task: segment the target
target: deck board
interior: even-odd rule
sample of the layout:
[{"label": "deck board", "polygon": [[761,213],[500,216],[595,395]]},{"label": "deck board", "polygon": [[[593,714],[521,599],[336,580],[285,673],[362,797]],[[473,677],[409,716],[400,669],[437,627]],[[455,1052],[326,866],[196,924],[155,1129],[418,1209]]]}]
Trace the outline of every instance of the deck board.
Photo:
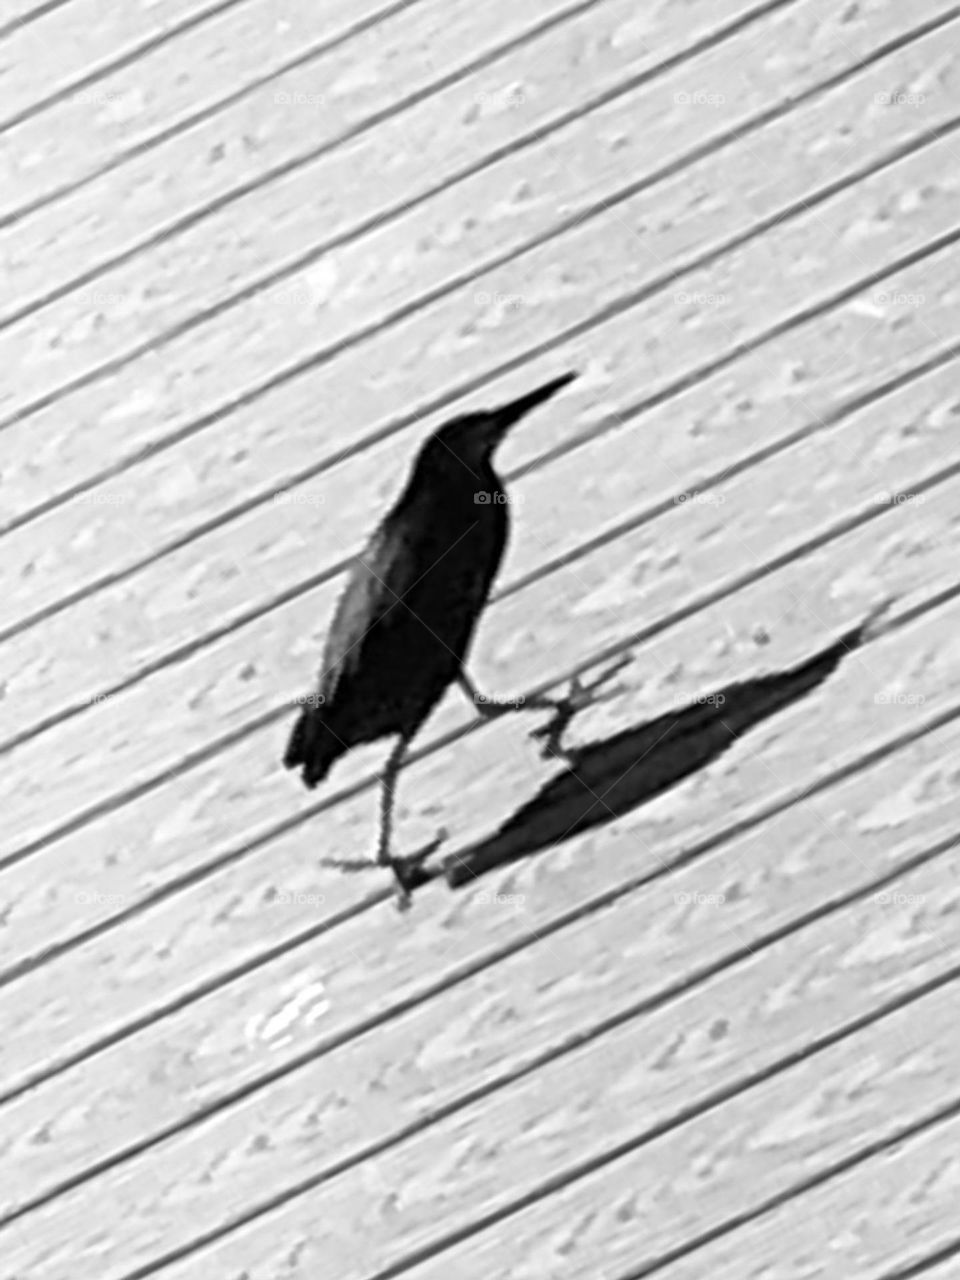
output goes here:
[{"label": "deck board", "polygon": [[[54,510],[39,527],[60,530],[44,575],[24,576],[24,558],[35,551],[37,532],[27,527],[13,536],[4,570],[21,612],[28,617],[61,598],[71,598],[108,575],[121,573],[202,523],[239,508],[244,501],[271,499],[267,478],[277,488],[346,447],[358,447],[358,457],[347,460],[350,475],[360,467],[356,488],[371,492],[369,474],[383,466],[383,456],[402,458],[410,448],[409,436],[398,437],[395,452],[367,457],[371,420],[363,416],[363,403],[352,408],[372,371],[396,369],[394,423],[400,406],[421,395],[422,373],[404,376],[397,338],[384,317],[394,311],[397,292],[416,290],[428,300],[440,289],[440,297],[399,328],[403,339],[428,348],[419,352],[429,368],[431,346],[448,325],[455,333],[454,308],[460,304],[439,268],[453,268],[476,243],[454,244],[431,266],[429,253],[412,257],[395,239],[392,253],[384,251],[391,262],[402,252],[400,279],[394,283],[386,269],[384,292],[370,280],[372,258],[368,238],[360,242],[353,263],[336,267],[343,284],[343,295],[331,299],[312,319],[305,283],[281,282],[271,294],[246,303],[248,339],[256,346],[243,366],[252,373],[260,360],[267,369],[283,343],[283,357],[336,350],[341,343],[360,343],[347,358],[286,383],[275,394],[236,413],[223,414],[214,425],[195,433],[188,424],[203,416],[198,410],[220,413],[216,406],[239,391],[231,357],[239,337],[230,315],[174,342],[167,355],[183,352],[185,366],[198,370],[181,394],[189,398],[193,418],[182,425],[192,433],[181,445],[150,459],[97,491],[106,506],[108,497],[124,508],[122,522],[113,511],[91,527],[91,495],[82,493],[66,510]],[[737,323],[739,309],[754,302],[736,294],[723,295],[717,278],[717,264],[739,271],[738,247],[751,238],[762,244],[766,220],[795,225],[795,235],[806,238],[812,229],[827,240],[832,218],[841,222],[850,203],[859,199],[856,175],[895,156],[913,141],[920,145],[912,167],[923,173],[933,159],[922,140],[945,151],[951,146],[950,134],[939,143],[929,131],[945,125],[946,116],[908,117],[912,129],[904,136],[889,134],[878,111],[864,123],[863,106],[889,77],[889,65],[873,69],[868,82],[861,75],[841,94],[838,90],[832,104],[839,110],[838,135],[848,127],[865,126],[864,151],[852,150],[848,141],[831,169],[826,204],[819,205],[811,191],[811,166],[818,159],[810,155],[820,118],[818,110],[808,109],[803,120],[793,114],[764,132],[771,136],[758,153],[760,142],[748,142],[751,163],[756,161],[756,187],[704,201],[703,191],[721,189],[728,156],[710,156],[658,186],[663,220],[655,227],[644,226],[642,211],[649,207],[651,194],[643,192],[571,230],[573,246],[600,241],[614,233],[623,238],[631,273],[626,277],[637,291],[649,290],[625,320],[634,334],[634,358],[644,349],[644,367],[607,369],[622,326],[615,318],[612,333],[602,311],[588,331],[588,350],[596,364],[597,391],[604,372],[612,387],[649,386],[651,372],[669,376],[674,366],[653,346],[665,323],[679,319],[698,354],[701,354],[705,308],[677,297],[725,297],[713,325]],[[551,209],[541,199],[534,214],[511,216],[491,239],[502,253],[518,229],[535,233],[523,241],[534,247],[525,255],[474,281],[485,322],[479,332],[486,341],[467,343],[454,370],[460,383],[499,344],[527,340],[532,329],[542,343],[566,327],[550,319],[554,300],[541,288],[539,263],[549,262],[557,250],[552,240],[537,247]],[[343,406],[335,423],[318,423],[313,386],[344,366],[336,385]],[[658,155],[657,132],[651,125],[662,107],[662,89],[651,93],[636,136],[655,134],[646,156]],[[596,186],[590,169],[577,182],[583,205],[613,198],[615,187]],[[852,280],[868,271],[870,252],[860,249],[866,226],[853,236],[848,268]],[[873,182],[909,183],[911,156],[879,172]],[[786,179],[771,168],[778,146],[798,153]],[[451,377],[443,348],[432,354],[437,378],[430,386],[432,393]],[[915,50],[903,55],[908,62],[915,52],[920,65],[931,56],[937,35],[920,41]],[[293,497],[325,497],[323,476],[306,489],[301,485]],[[824,254],[822,269],[834,285],[833,255]],[[813,277],[795,282],[808,295],[818,287]],[[78,413],[75,397],[66,399],[61,413]],[[583,296],[583,316],[589,324],[592,295]],[[181,263],[180,279],[191,280],[197,272]],[[763,271],[762,264],[748,258],[742,269]],[[778,320],[771,298],[761,313]],[[915,216],[922,225],[931,212],[921,205]],[[512,307],[495,304],[498,296],[518,299]],[[581,293],[584,284],[568,281],[567,291]],[[364,316],[363,292],[370,291],[369,313]],[[745,227],[743,202],[746,197],[751,216]],[[130,289],[118,289],[116,297],[131,299]],[[371,493],[371,502],[382,501],[380,488]],[[52,438],[63,442],[53,423]],[[931,218],[929,233],[935,235],[936,221]],[[130,427],[117,421],[118,434]],[[946,178],[946,198],[954,189]]]},{"label": "deck board", "polygon": [[[758,1095],[717,1113],[712,1124],[672,1142],[663,1139],[639,1151],[627,1169],[614,1170],[563,1198],[563,1210],[547,1216],[534,1210],[496,1226],[480,1246],[475,1239],[435,1261],[404,1272],[420,1280],[454,1274],[470,1278],[508,1272],[523,1280],[554,1273],[584,1278],[601,1274],[623,1278],[661,1273],[693,1280],[706,1274],[730,1280],[801,1280],[828,1266],[855,1280],[874,1280],[885,1266],[917,1261],[949,1239],[949,1207],[958,1187],[957,1118],[904,1144],[899,1152],[892,1138],[901,1129],[924,1120],[922,1085],[914,1096],[911,1083],[924,1066],[904,1019],[883,1034],[863,1039],[868,1066],[849,1043],[808,1070],[796,1069]],[[781,1160],[748,1159],[757,1145],[775,1141],[776,1125],[799,1105],[815,1110],[822,1129],[832,1121],[836,1131],[818,1135],[811,1155],[801,1135],[781,1140]],[[240,1257],[252,1280],[291,1265],[292,1255],[259,1258],[248,1241],[236,1240],[231,1256],[207,1256],[207,1263],[233,1276],[232,1262]],[[869,1127],[879,1157],[825,1180],[832,1159],[838,1165],[855,1160]],[[881,1087],[887,1099],[903,1090],[901,1122],[869,1092]],[[724,1173],[747,1182],[751,1194],[730,1204]],[[203,1274],[201,1254],[194,1262],[171,1270],[177,1278]],[[306,1275],[320,1259],[305,1247],[295,1259]],[[794,1192],[806,1179],[824,1178],[824,1184],[806,1194]],[[717,1232],[717,1241],[692,1249],[698,1235]],[[753,1212],[756,1219],[736,1232],[739,1217]],[[780,1198],[788,1203],[763,1211],[765,1205]],[[666,1180],[676,1194],[669,1198],[662,1189]],[[518,1255],[531,1261],[515,1266]]]},{"label": "deck board", "polygon": [[[361,194],[336,181],[337,152],[309,167],[294,190],[285,180],[269,183],[255,209],[245,200],[167,240],[158,253],[128,262],[45,308],[3,343],[3,355],[36,352],[29,368],[38,395],[107,363],[113,368],[125,353],[162,339],[196,313],[198,294],[209,309],[242,306],[244,330],[262,331],[265,322],[323,348],[462,273],[523,243],[557,235],[557,212],[585,221],[588,210],[623,201],[624,177],[632,168],[654,175],[687,165],[690,154],[706,153],[709,162],[693,169],[682,190],[658,194],[658,224],[668,249],[659,247],[653,226],[637,245],[656,264],[687,227],[669,203],[683,195],[703,217],[723,213],[738,226],[775,184],[780,207],[788,204],[791,189],[809,193],[824,165],[821,97],[842,113],[834,128],[841,137],[847,124],[875,137],[878,152],[894,149],[902,131],[942,126],[952,115],[950,93],[938,92],[936,106],[897,117],[891,137],[889,111],[873,101],[893,54],[862,67],[863,48],[844,40],[823,48],[824,59],[811,66],[799,56],[829,9],[811,4],[787,8],[775,22],[747,24],[694,60],[698,92],[719,97],[706,122],[676,97],[687,92],[693,72],[689,58],[631,91],[632,74],[608,103],[602,92],[614,69],[582,81],[581,101],[570,100],[563,73],[577,70],[575,31],[564,23],[545,41],[523,47],[449,91],[467,130],[447,133],[450,175],[430,203],[427,225],[424,206],[392,214],[383,169],[408,197],[411,172],[384,152]],[[727,192],[723,208],[714,170],[729,160],[719,141],[736,134],[745,146],[747,126],[777,109],[787,115],[772,128],[751,127],[761,147],[789,145],[797,154],[786,190],[782,171],[757,168],[758,193]],[[953,72],[953,60],[932,32],[913,43],[911,36],[944,12],[933,3],[890,24],[889,36],[897,41],[897,66],[913,76],[942,63],[941,80]],[[487,140],[469,128],[478,114],[508,117],[498,130],[509,153],[502,162],[457,182],[452,180]],[[529,74],[553,42],[566,57],[542,92]],[[241,317],[232,315],[188,339],[194,345],[237,333]],[[623,16],[614,5],[582,16],[580,27],[604,14],[606,44],[613,40]],[[371,204],[384,209],[374,233],[357,238],[358,195],[364,214]],[[730,62],[754,56],[763,74],[729,83]],[[787,80],[773,53],[796,44],[798,65]],[[571,167],[568,154],[589,135],[605,141]],[[543,130],[539,120],[561,104],[570,124]],[[331,255],[320,248],[343,221],[343,243]],[[716,195],[708,208],[696,187],[699,180]],[[695,228],[687,245],[702,245],[703,231]],[[652,181],[638,203],[649,209]],[[340,208],[325,210],[319,199],[337,200]],[[536,140],[521,150],[519,143],[533,131]],[[408,148],[411,126],[400,116]],[[850,161],[870,159],[867,148]],[[498,91],[506,100],[495,112]]]},{"label": "deck board", "polygon": [[[592,916],[540,941],[365,1036],[350,1040],[176,1137],[144,1158],[146,1185],[168,1187],[152,1210],[172,1215],[184,1194],[183,1169],[193,1170],[191,1230],[198,1235],[205,1214],[226,1220],[232,1205],[263,1199],[264,1175],[275,1193],[396,1134],[397,1159],[415,1160],[403,1131],[426,1125],[433,1149],[444,1150],[445,1109],[457,1107],[457,1143],[466,1142],[485,1107],[492,1118],[526,1103],[510,1099],[518,1087],[534,1098],[547,1086],[536,1063],[555,1056],[568,1075],[612,1081],[605,1070],[580,1063],[580,1048],[567,1059],[572,1024],[591,1040],[600,1065],[609,1064],[610,1038],[586,1029],[621,1017],[628,1060],[635,1040],[656,1056],[679,1036],[678,1026],[697,1026],[683,983],[692,982],[707,1026],[751,990],[775,989],[774,971],[790,976],[811,952],[810,919],[835,942],[820,944],[833,965],[831,946],[864,945],[864,955],[845,964],[830,1000],[849,1013],[849,985],[861,986],[875,964],[879,994],[888,999],[900,974],[900,947],[912,948],[913,895],[947,912],[952,898],[933,891],[954,874],[935,837],[951,828],[946,779],[957,767],[956,727],[951,748],[923,767],[924,746],[913,753],[916,795],[937,794],[940,804],[921,801],[926,815],[891,857],[879,836],[895,825],[875,796],[893,772],[889,764],[827,796],[823,813],[798,808],[683,872],[625,895],[604,917],[602,937]],[[68,1118],[80,1107],[103,1149],[135,1140],[147,1116],[159,1118],[174,1079],[183,1088],[192,1064],[164,1069],[161,1041],[142,1049],[137,1077],[151,1084],[112,1100],[104,1086],[125,1056],[118,1051],[55,1084],[59,1160],[47,1149],[45,1180],[57,1184],[74,1170],[62,1160],[71,1139]],[[214,1090],[241,1048],[224,1035],[231,1017],[229,992],[212,1007],[181,1020],[178,1042],[196,1044]],[[337,1021],[378,998],[343,986],[345,975],[331,971],[324,984],[330,1008],[317,1025],[335,1033]],[[809,1031],[801,1012],[812,995],[800,981],[795,995],[773,1003],[801,1036]],[[30,1116],[48,1121],[51,1111],[30,1094],[14,1109],[12,1131],[30,1133]],[[531,1142],[552,1131],[555,1144],[564,1128],[546,1101]],[[473,893],[447,929],[494,910]],[[733,1040],[729,1067],[757,1066],[744,1044]],[[783,1049],[783,1040],[765,1026],[752,1031],[759,1047]],[[669,1085],[678,1104],[686,1099],[688,1081],[679,1063]],[[129,1193],[131,1171],[119,1169],[108,1181],[118,1197]],[[701,1063],[705,1083],[720,1088],[716,1057]],[[363,958],[345,941],[346,962],[363,981]],[[817,985],[817,1007],[822,1009],[830,983],[822,975]],[[482,1095],[470,1112],[461,1112],[462,1098],[474,1091]],[[532,894],[511,913],[525,924]],[[696,905],[695,896],[723,895],[724,903]],[[263,981],[282,994],[288,984],[264,974]],[[224,1170],[210,1189],[205,1176],[210,1166]],[[511,1129],[500,1118],[495,1122],[499,1142]],[[84,1199],[79,1191],[67,1199],[77,1212]],[[720,974],[730,991],[724,999],[716,992]],[[256,1039],[257,1025],[247,1021],[245,1040]],[[673,1030],[656,1028],[668,1011]],[[265,1145],[252,1139],[258,1132],[272,1135]],[[915,821],[916,801],[903,797]],[[79,1149],[78,1169],[92,1153]],[[620,1130],[599,1125],[604,1136]],[[639,934],[637,919],[651,923]]]},{"label": "deck board", "polygon": [[[122,412],[123,397],[117,395],[116,388],[92,386],[78,394],[63,421],[64,408],[54,403],[48,409],[38,410],[21,425],[24,432],[32,426],[31,437],[41,434],[48,441],[56,440],[56,470],[39,475],[34,466],[31,470],[34,484],[42,485],[42,497],[48,497],[51,489],[62,490],[74,483],[85,462],[89,472],[90,452],[86,442],[95,429],[102,449],[109,457],[135,455],[147,444],[173,436],[201,414],[197,387],[183,385],[183,375],[170,387],[163,379],[166,362],[147,359],[139,371],[140,384],[150,374],[149,387]],[[280,223],[281,236],[291,215],[309,223],[308,235],[317,243],[317,228],[343,227],[344,232],[357,221],[356,201],[349,201],[338,215],[317,205],[317,199],[344,200],[339,193],[352,188],[351,176],[359,169],[374,174],[372,190],[360,192],[361,210],[376,202],[382,209],[394,167],[398,167],[396,178],[400,205],[409,200],[413,181],[422,189],[419,157],[425,149],[435,154],[436,114],[429,101],[420,110],[429,113],[433,134],[420,137],[405,117],[397,126],[397,133],[384,154],[367,157],[350,148],[340,171],[314,173],[308,170],[303,191],[288,190],[284,215],[277,209],[270,210],[257,234],[250,233],[248,218],[226,224],[220,232],[206,226],[202,248],[181,262],[181,270],[189,268],[191,274],[215,252],[215,245],[220,240],[233,247],[232,263],[237,265],[237,254],[244,252],[243,243],[249,240],[253,256],[266,251],[263,238],[273,234],[272,228]],[[476,123],[480,130],[475,142],[458,132],[454,138],[445,137],[441,144],[447,149],[437,160],[431,176],[439,180],[430,186],[448,182],[459,172],[469,172],[471,158],[476,155],[476,163],[500,147],[515,146],[518,133],[535,143],[542,139],[550,121],[576,120],[590,100],[603,101],[604,90],[618,88],[621,93],[629,92],[634,77],[623,74],[630,66],[630,54],[636,52],[631,44],[605,73],[591,64],[582,65],[583,86],[581,101],[571,104],[567,80],[555,74],[551,79],[552,98],[545,101],[545,107],[553,106],[554,112],[544,109],[542,117],[537,107],[544,95],[533,91],[536,86],[531,86],[529,104],[525,98],[521,108],[480,114]],[[383,396],[391,386],[389,381],[368,391],[364,386],[365,377],[353,375],[350,394],[336,397],[363,415],[368,427],[383,410]],[[49,263],[47,270],[52,272],[56,264],[50,259],[60,245],[65,245],[64,228],[57,228],[51,235],[52,242],[26,242],[15,250],[14,256],[20,280],[31,264]],[[862,37],[863,50],[850,49],[851,36],[844,32],[843,43],[824,41],[823,57],[831,55],[840,68],[856,66],[858,52],[862,55],[889,42],[872,36],[869,27]],[[701,132],[705,126],[701,112],[691,112],[689,107],[681,110],[661,92],[647,98],[647,115],[652,111],[658,116],[673,104],[678,127],[684,114],[694,116],[685,126]],[[469,114],[476,106],[478,94],[491,92],[489,73],[483,73],[469,86],[455,88],[456,100],[462,111]],[[288,288],[286,305],[279,316],[274,313],[270,331],[282,330],[288,343],[300,326],[290,325]],[[79,258],[86,264],[96,261],[94,246],[86,239],[68,247],[72,264]],[[418,389],[420,398],[425,394],[435,395],[444,384],[431,370]],[[902,18],[887,34],[897,37],[895,45],[918,27],[915,21],[904,22]],[[658,54],[646,53],[644,65],[656,66],[663,53],[669,54],[670,46],[663,50],[657,42],[658,31],[651,32],[652,47]],[[310,439],[316,449],[317,433],[314,408],[317,392],[315,386],[306,398],[311,407],[307,418],[311,429]],[[682,7],[669,5],[666,11],[674,14],[685,44],[691,43]],[[516,68],[517,75],[531,73],[536,65],[549,67],[535,45],[527,66]],[[72,211],[68,218],[67,235],[84,228],[86,222],[78,211]],[[944,19],[954,12],[941,3],[923,12]],[[272,409],[257,404],[255,419],[260,431]],[[921,112],[909,112],[909,119],[933,109],[938,94],[925,101]],[[380,356],[369,352],[366,362],[361,365],[367,375]],[[866,94],[861,105],[867,116],[878,109]],[[604,52],[614,41],[616,28],[606,33],[606,41],[598,42]],[[300,413],[290,413],[291,405],[287,404],[285,416],[292,428],[300,417]],[[107,229],[110,249],[116,249],[116,229],[110,224]],[[232,329],[238,332],[247,332],[242,311]],[[485,341],[496,340],[501,325],[483,333]],[[135,217],[137,210],[124,201],[125,216]],[[236,393],[236,368],[230,366],[231,388]],[[815,69],[805,71],[809,83],[818,83]],[[239,422],[230,425],[235,440],[243,429]],[[711,108],[707,127],[716,127],[715,108]],[[688,81],[693,72],[689,67],[681,83],[689,93]],[[154,399],[162,385],[163,391],[159,414]],[[608,145],[615,149],[620,130],[615,130]],[[338,423],[334,439],[339,440],[345,424]],[[553,55],[553,63],[565,50],[561,43]],[[137,231],[142,230],[142,216],[132,223]],[[372,141],[377,138],[379,130],[374,129],[368,135]],[[65,469],[69,474],[69,483],[59,478]],[[287,112],[288,129],[296,125]],[[184,164],[181,158],[174,168],[178,173]],[[782,79],[778,78],[773,83],[782,91]],[[482,210],[473,216],[482,224]],[[395,361],[383,361],[387,368],[394,367]],[[516,202],[516,189],[512,186],[508,188]],[[22,477],[18,483],[29,483],[29,477]],[[466,261],[471,247],[465,244]],[[90,288],[100,288],[99,284],[91,281]],[[32,490],[31,501],[36,501],[36,490]],[[566,33],[566,42],[571,43],[571,33]],[[324,243],[330,236],[321,236],[320,243]],[[409,350],[409,339],[404,339],[405,348]],[[597,13],[602,15],[606,6],[601,6]],[[96,207],[103,212],[101,198]],[[731,109],[738,99],[731,97]],[[103,469],[102,457],[96,469]],[[639,52],[644,57],[645,42]],[[448,235],[456,228],[445,228]],[[152,161],[151,174],[157,171]],[[53,389],[48,389],[47,395],[54,395]],[[245,278],[251,279],[249,267]],[[465,212],[471,212],[468,201]],[[102,290],[108,298],[111,292]],[[345,363],[339,360],[335,368]],[[186,399],[180,399],[182,389]]]},{"label": "deck board", "polygon": [[[0,15],[0,234],[7,286],[0,304],[0,598],[0,807],[0,1022],[0,1164],[0,1247],[13,1280],[378,1280],[398,1276],[907,1280],[951,1280],[956,1263],[957,784],[960,768],[957,104],[960,7],[936,0],[666,2],[367,0],[29,4],[12,0]],[[310,682],[347,559],[399,485],[418,440],[452,411],[505,398],[568,367],[582,376],[502,450],[513,502],[513,540],[470,662],[482,689],[528,696],[629,653],[612,698],[578,716],[568,733],[583,772],[634,730],[651,794],[631,799],[621,773],[599,774],[596,823],[584,830],[561,763],[540,758],[528,714],[480,726],[454,691],[426,725],[399,786],[398,841],[409,848],[448,827],[441,855],[485,873],[455,889],[436,879],[400,915],[378,870],[348,875],[324,863],[371,849],[383,744],[353,752],[312,795],[279,767],[293,699]],[[656,737],[719,694],[729,700],[703,717],[697,768]],[[747,705],[763,672],[781,699]],[[885,599],[890,608],[857,643],[853,630]]]}]

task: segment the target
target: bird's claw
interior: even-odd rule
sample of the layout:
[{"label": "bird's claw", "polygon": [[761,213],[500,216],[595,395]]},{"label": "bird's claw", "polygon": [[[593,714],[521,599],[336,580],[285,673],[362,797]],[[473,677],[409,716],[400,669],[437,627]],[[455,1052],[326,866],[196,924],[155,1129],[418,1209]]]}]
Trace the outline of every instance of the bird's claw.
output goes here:
[{"label": "bird's claw", "polygon": [[596,691],[606,684],[621,670],[633,661],[632,653],[623,655],[588,684],[584,684],[579,675],[572,676],[567,694],[559,699],[541,698],[531,704],[551,708],[554,713],[550,721],[529,733],[532,738],[545,740],[541,753],[543,758],[548,759],[552,757],[569,758],[561,743],[562,737],[574,717],[583,709],[601,702],[610,700],[623,692],[623,686],[619,684],[603,694],[596,695]]},{"label": "bird's claw", "polygon": [[367,871],[386,866],[393,871],[396,882],[398,909],[407,910],[411,903],[411,890],[418,882],[417,874],[425,860],[433,854],[448,837],[448,831],[441,827],[433,839],[411,854],[396,856],[390,855],[364,859],[351,859],[321,858],[318,865],[351,873]]},{"label": "bird's claw", "polygon": [[396,903],[398,910],[405,911],[411,907],[411,890],[423,881],[422,864],[447,840],[449,832],[441,826],[434,838],[413,853],[390,858],[388,864],[393,871],[396,883]]},{"label": "bird's claw", "polygon": [[358,859],[320,858],[317,864],[323,867],[352,873],[368,871],[380,865],[376,860],[368,859]]}]

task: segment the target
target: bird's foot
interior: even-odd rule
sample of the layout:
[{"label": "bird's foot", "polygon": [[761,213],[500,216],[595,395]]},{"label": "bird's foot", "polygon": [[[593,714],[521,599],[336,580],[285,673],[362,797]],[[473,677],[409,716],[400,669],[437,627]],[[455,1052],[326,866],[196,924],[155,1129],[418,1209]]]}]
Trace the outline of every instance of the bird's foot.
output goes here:
[{"label": "bird's foot", "polygon": [[572,720],[580,711],[598,703],[610,700],[623,692],[623,686],[619,684],[601,695],[596,692],[634,659],[631,653],[622,656],[602,672],[590,683],[584,685],[579,676],[572,677],[567,695],[558,699],[539,697],[529,700],[526,706],[536,708],[550,708],[554,714],[549,722],[530,733],[532,738],[545,740],[541,753],[543,758],[557,757],[569,763],[571,759],[569,752],[562,746],[562,737]]},{"label": "bird's foot", "polygon": [[375,858],[356,859],[342,858],[319,858],[319,865],[350,873],[369,871],[387,866],[393,871],[397,884],[398,907],[405,910],[410,904],[410,890],[428,878],[422,870],[422,864],[449,837],[446,828],[440,828],[435,838],[410,855],[394,856],[381,850]]},{"label": "bird's foot", "polygon": [[353,873],[374,870],[380,865],[378,861],[370,858],[360,859],[320,858],[317,864],[323,867]]},{"label": "bird's foot", "polygon": [[378,864],[390,867],[394,874],[396,891],[396,903],[398,910],[407,911],[411,905],[411,891],[431,878],[423,868],[423,863],[449,838],[446,828],[439,828],[435,837],[413,853],[398,856],[382,853],[378,856]]}]

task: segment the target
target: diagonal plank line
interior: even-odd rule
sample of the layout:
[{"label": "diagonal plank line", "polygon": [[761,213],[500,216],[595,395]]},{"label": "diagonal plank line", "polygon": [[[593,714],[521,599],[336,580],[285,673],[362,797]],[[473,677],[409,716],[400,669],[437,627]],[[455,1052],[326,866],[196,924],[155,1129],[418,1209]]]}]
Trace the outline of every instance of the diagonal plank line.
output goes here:
[{"label": "diagonal plank line", "polygon": [[[109,686],[64,706],[15,735],[0,742],[0,756],[90,710],[94,697],[106,699],[124,693],[152,676],[195,655],[214,644],[337,577],[351,566],[354,557],[347,556],[281,593],[170,650]],[[960,355],[959,342],[915,366],[844,401],[832,411],[713,472],[685,486],[678,492],[707,492],[827,430],[843,423],[847,418],[949,364]],[[493,593],[487,606],[499,602],[584,558],[621,537],[674,510],[677,492],[640,509],[630,516],[510,582]],[[615,415],[620,427],[651,408],[649,397]],[[537,467],[525,466],[519,474],[524,475],[557,458],[559,450],[544,454]],[[0,632],[0,643],[13,638],[24,629],[19,626]]]},{"label": "diagonal plank line", "polygon": [[[801,801],[817,795],[858,774],[960,718],[960,703],[938,713],[911,729],[871,747],[810,782],[788,788],[727,827],[702,839],[669,862],[662,860],[648,871],[632,876],[543,924],[538,934],[527,933],[467,966],[466,976],[486,969],[589,915],[606,908],[639,887],[689,865],[772,818],[776,818]],[[392,901],[394,890],[385,887],[321,922],[206,981],[67,1056],[49,1062],[0,1093],[0,1106],[207,996],[372,909]],[[141,902],[86,932],[81,941],[87,942],[172,897],[276,836],[276,827],[268,835],[251,841],[212,868],[206,868],[156,892]],[[66,942],[0,975],[0,986],[8,984],[76,948]],[[884,636],[933,609],[923,606],[885,624]],[[426,989],[429,994],[414,998],[414,1003],[444,991],[461,979],[448,977]],[[387,1010],[360,1025],[369,1031],[394,1015]],[[412,1006],[403,1001],[396,1006],[401,1012]],[[295,824],[287,820],[284,830]]]}]

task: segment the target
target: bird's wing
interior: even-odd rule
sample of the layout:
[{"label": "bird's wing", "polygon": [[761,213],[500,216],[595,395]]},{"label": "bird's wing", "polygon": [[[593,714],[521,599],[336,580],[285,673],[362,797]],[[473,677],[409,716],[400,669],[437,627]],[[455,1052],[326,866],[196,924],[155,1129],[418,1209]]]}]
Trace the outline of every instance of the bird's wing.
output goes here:
[{"label": "bird's wing", "polygon": [[398,610],[399,602],[420,574],[419,559],[400,526],[387,521],[378,528],[355,562],[348,582],[338,602],[328,635],[320,678],[320,691],[328,703],[332,700],[343,677],[358,667],[361,661],[366,637],[376,628],[389,623],[391,613]]}]

